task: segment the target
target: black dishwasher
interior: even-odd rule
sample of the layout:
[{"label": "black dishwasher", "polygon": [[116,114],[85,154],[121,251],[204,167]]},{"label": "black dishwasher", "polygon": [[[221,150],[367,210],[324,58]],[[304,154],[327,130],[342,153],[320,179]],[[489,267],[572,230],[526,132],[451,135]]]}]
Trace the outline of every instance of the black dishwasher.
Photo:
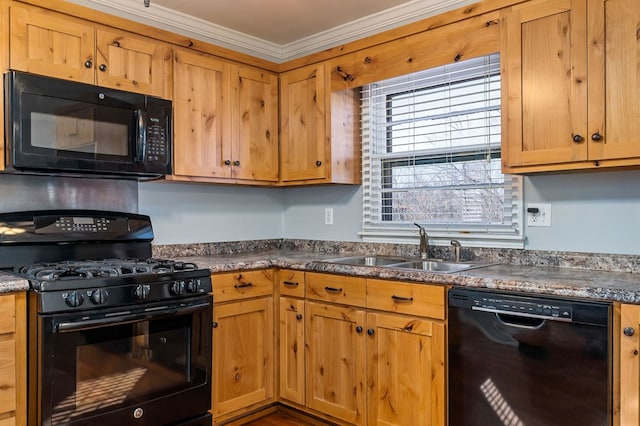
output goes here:
[{"label": "black dishwasher", "polygon": [[612,346],[610,337],[611,303],[524,296],[518,294],[456,288],[449,291],[449,338],[448,343],[449,377],[449,426],[600,426],[612,424]]}]

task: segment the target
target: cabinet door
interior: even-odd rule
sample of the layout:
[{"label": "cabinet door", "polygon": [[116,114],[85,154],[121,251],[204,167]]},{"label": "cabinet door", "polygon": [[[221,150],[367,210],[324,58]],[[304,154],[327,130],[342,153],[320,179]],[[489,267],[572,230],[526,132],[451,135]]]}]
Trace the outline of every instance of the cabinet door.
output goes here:
[{"label": "cabinet door", "polygon": [[10,11],[10,67],[15,70],[92,84],[95,82],[95,62],[94,58],[95,46],[95,35],[94,28],[81,20],[38,8],[19,6],[12,4]]},{"label": "cabinet door", "polygon": [[282,181],[292,181],[316,179],[322,179],[326,178],[327,162],[327,136],[329,132],[327,128],[328,118],[326,90],[330,87],[326,81],[325,65],[321,64],[295,70],[282,74],[280,79],[281,125],[280,143],[281,159],[280,177]]},{"label": "cabinet door", "polygon": [[[589,26],[591,43],[589,45],[589,160],[615,159],[640,157],[640,119],[640,104],[636,96],[640,91],[640,42],[638,24],[640,20],[640,2],[632,0],[591,0],[589,4]],[[597,140],[593,140],[593,135],[601,135]]]},{"label": "cabinet door", "polygon": [[243,66],[232,66],[232,117],[231,121],[232,137],[232,178],[262,181],[278,181],[278,81],[275,75],[259,69]]},{"label": "cabinet door", "polygon": [[230,65],[213,57],[196,54],[182,49],[174,52],[174,174],[186,176],[213,177],[229,178],[231,169],[230,165],[225,165],[225,160],[231,160],[229,115],[230,107]]},{"label": "cabinet door", "polygon": [[279,352],[280,360],[279,364],[280,390],[279,396],[284,399],[303,405],[305,402],[305,376],[304,347],[304,318],[305,314],[304,305],[304,300],[300,299],[286,298],[280,298],[279,323]]},{"label": "cabinet door", "polygon": [[168,45],[155,40],[116,30],[99,29],[96,33],[97,45],[97,85],[162,97],[169,97],[170,93],[165,88],[166,81],[170,81],[170,51]]},{"label": "cabinet door", "polygon": [[640,358],[639,354],[640,348],[640,305],[630,305],[622,304],[620,311],[621,316],[619,333],[620,343],[620,351],[618,355],[615,359],[619,364],[619,369],[615,373],[619,375],[620,391],[620,399],[619,403],[620,413],[619,425],[640,425]]},{"label": "cabinet door", "polygon": [[503,84],[503,137],[503,162],[506,167],[573,162],[587,159],[587,51],[586,28],[586,0],[535,0],[506,10],[503,15],[502,52],[504,65]]},{"label": "cabinet door", "polygon": [[307,407],[356,425],[365,424],[366,420],[365,410],[366,380],[365,360],[366,344],[364,329],[366,317],[365,311],[352,308],[321,303],[307,302],[305,306],[306,314],[305,333],[307,340],[307,358],[306,397]]},{"label": "cabinet door", "polygon": [[368,425],[420,425],[445,426],[445,325],[425,319],[418,319],[396,315],[374,314],[369,313],[367,317],[367,332],[368,336],[367,351],[368,370],[367,385],[369,390],[368,399]]},{"label": "cabinet door", "polygon": [[212,409],[215,418],[253,405],[272,400],[274,395],[273,350],[274,329],[273,320],[273,298],[269,297],[227,304],[217,304],[214,310],[213,349],[213,386]]}]

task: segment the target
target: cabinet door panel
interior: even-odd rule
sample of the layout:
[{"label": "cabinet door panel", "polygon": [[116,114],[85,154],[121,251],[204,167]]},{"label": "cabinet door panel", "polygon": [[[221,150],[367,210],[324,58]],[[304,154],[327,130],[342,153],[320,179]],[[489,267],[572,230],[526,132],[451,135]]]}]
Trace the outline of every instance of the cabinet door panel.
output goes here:
[{"label": "cabinet door panel", "polygon": [[213,330],[213,388],[212,409],[214,417],[232,412],[252,405],[270,400],[273,396],[273,297],[218,305],[214,308],[214,322],[218,324]]},{"label": "cabinet door panel", "polygon": [[288,298],[280,298],[279,324],[280,371],[280,397],[299,404],[305,404],[305,373],[304,350],[304,319],[305,315],[304,304],[304,300]]},{"label": "cabinet door panel", "polygon": [[[511,166],[562,163],[587,159],[587,81],[586,0],[538,0],[509,10],[504,13],[505,26],[502,39],[502,49],[505,64],[504,107],[506,126],[507,164]],[[574,142],[574,137],[582,139]]]},{"label": "cabinet door panel", "polygon": [[367,425],[396,425],[400,426],[409,424],[441,426],[445,425],[445,329],[443,324],[423,319],[381,314],[367,314],[367,330],[373,330],[373,334],[368,337],[368,369],[367,386],[369,390]]},{"label": "cabinet door panel", "polygon": [[325,77],[325,65],[321,64],[316,66],[308,67],[285,73],[281,76],[281,152],[281,181],[291,181],[311,179],[322,179],[326,178],[327,160],[326,152],[327,146],[327,109]]},{"label": "cabinet door panel", "polygon": [[196,54],[183,50],[176,50],[174,60],[174,174],[188,176],[219,177],[230,177],[231,167],[223,162],[231,159],[229,139],[230,135],[230,124],[229,120],[230,102],[229,88],[230,80],[230,65],[214,58]]},{"label": "cabinet door panel", "polygon": [[[620,310],[620,329],[618,330],[620,341],[620,350],[618,355],[615,359],[619,364],[616,374],[619,374],[620,390],[620,397],[619,410],[620,414],[619,425],[640,425],[640,358],[638,354],[640,350],[640,306],[622,304]],[[625,335],[624,330],[630,327],[635,331],[630,335]]]},{"label": "cabinet door panel", "polygon": [[[307,407],[354,424],[362,424],[366,421],[365,408],[365,394],[366,390],[365,379],[365,363],[366,343],[364,330],[366,313],[362,310],[319,303],[307,302],[305,306],[306,313],[305,334],[307,338]],[[360,333],[357,327],[363,327]]]},{"label": "cabinet door panel", "polygon": [[275,75],[259,69],[237,66],[232,66],[232,108],[234,115],[231,122],[233,144],[232,151],[232,178],[243,179],[262,181],[278,181],[278,81]]},{"label": "cabinet door panel", "polygon": [[[42,75],[93,84],[95,80],[95,33],[93,28],[83,21],[52,12],[39,9],[11,5],[10,16],[10,67],[13,69]],[[88,68],[84,65],[87,61],[91,64]]]},{"label": "cabinet door panel", "polygon": [[155,40],[119,31],[114,31],[103,29],[99,29],[96,34],[97,42],[97,85],[148,94],[160,97],[168,97],[168,93],[165,93],[165,79],[170,68],[165,66],[165,60],[169,61],[168,46]]},{"label": "cabinet door panel", "polygon": [[[637,95],[640,91],[640,39],[638,35],[638,24],[640,20],[640,2],[627,0],[595,0],[590,3],[590,40],[594,40],[590,45],[589,57],[590,61],[589,76],[590,87],[589,138],[598,132],[603,138],[599,141],[590,141],[589,160],[618,159],[640,157],[640,119],[640,104],[637,99]],[[604,121],[601,112],[604,107]]]}]

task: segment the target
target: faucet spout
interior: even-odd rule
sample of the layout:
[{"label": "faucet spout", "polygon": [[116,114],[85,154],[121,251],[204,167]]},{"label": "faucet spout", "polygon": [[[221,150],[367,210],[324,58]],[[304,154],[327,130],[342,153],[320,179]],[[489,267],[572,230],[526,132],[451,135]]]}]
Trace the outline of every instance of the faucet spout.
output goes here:
[{"label": "faucet spout", "polygon": [[424,227],[416,223],[413,224],[419,228],[420,245],[419,250],[421,259],[427,259],[429,254],[429,237]]}]

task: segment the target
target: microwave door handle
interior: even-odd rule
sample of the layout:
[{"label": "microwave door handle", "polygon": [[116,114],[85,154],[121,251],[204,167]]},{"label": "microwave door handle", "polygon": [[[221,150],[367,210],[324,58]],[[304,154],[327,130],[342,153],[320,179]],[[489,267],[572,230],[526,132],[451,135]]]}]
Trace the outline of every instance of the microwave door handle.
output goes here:
[{"label": "microwave door handle", "polygon": [[147,134],[147,116],[145,111],[139,108],[136,112],[137,123],[136,124],[135,150],[134,161],[138,163],[144,162],[146,156]]}]

